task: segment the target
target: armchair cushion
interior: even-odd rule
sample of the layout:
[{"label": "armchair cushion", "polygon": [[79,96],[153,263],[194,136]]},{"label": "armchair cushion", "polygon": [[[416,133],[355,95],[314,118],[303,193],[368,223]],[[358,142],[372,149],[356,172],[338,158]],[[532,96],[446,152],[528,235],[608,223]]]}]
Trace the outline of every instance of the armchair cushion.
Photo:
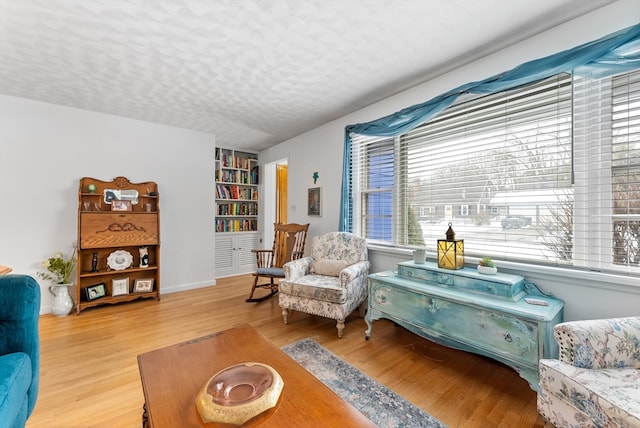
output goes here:
[{"label": "armchair cushion", "polygon": [[289,282],[281,282],[280,287],[281,293],[293,296],[328,302],[341,304],[345,302],[348,294],[347,289],[341,286],[339,278],[335,276],[330,276],[312,274],[299,278],[295,283]]},{"label": "armchair cushion", "polygon": [[338,277],[340,273],[348,264],[345,260],[336,260],[330,259],[323,258],[312,261],[310,273],[314,274],[322,275]]}]

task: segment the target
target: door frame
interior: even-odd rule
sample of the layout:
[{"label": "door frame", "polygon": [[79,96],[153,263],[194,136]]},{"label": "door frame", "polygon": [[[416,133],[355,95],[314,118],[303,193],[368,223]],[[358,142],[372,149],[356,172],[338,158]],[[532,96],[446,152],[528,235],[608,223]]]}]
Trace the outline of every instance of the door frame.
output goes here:
[{"label": "door frame", "polygon": [[264,201],[263,230],[262,237],[263,246],[266,244],[270,245],[273,242],[274,236],[273,224],[275,223],[277,206],[276,201],[276,188],[277,184],[276,169],[276,165],[288,164],[288,158],[284,158],[265,164],[264,167],[264,176],[263,180],[264,184],[262,201]]}]

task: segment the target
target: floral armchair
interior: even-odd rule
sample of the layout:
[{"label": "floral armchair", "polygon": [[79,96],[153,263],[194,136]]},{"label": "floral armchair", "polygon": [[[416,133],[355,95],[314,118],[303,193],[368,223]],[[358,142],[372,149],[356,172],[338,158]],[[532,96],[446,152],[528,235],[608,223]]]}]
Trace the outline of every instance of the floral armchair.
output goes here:
[{"label": "floral armchair", "polygon": [[559,360],[545,359],[539,360],[540,384],[537,400],[538,410],[547,423],[557,427],[640,427],[640,317],[565,322],[555,326],[555,337],[560,347]]},{"label": "floral armchair", "polygon": [[360,305],[360,315],[363,316],[368,294],[368,276],[370,265],[365,239],[347,232],[332,232],[313,238],[310,256],[289,262],[284,265],[285,278],[280,283],[279,301],[285,324],[287,324],[289,309],[337,320],[338,338],[342,337],[346,318]]}]

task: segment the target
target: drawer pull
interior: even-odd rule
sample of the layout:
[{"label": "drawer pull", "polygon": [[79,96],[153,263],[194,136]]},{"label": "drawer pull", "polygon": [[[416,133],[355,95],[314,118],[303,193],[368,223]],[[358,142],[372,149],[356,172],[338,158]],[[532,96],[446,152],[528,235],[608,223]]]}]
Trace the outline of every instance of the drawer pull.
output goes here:
[{"label": "drawer pull", "polygon": [[444,284],[449,284],[450,282],[450,275],[446,274],[438,273],[437,276],[437,282]]}]

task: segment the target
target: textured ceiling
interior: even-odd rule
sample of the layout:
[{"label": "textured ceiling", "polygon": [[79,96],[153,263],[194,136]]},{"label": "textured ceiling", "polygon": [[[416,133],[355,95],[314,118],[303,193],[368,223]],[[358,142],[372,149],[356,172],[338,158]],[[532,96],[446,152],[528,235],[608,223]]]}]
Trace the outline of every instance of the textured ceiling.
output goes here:
[{"label": "textured ceiling", "polygon": [[0,93],[163,124],[213,133],[218,145],[261,150],[319,126],[449,70],[608,3],[608,0],[347,0],[304,1],[300,0],[0,0]]}]

